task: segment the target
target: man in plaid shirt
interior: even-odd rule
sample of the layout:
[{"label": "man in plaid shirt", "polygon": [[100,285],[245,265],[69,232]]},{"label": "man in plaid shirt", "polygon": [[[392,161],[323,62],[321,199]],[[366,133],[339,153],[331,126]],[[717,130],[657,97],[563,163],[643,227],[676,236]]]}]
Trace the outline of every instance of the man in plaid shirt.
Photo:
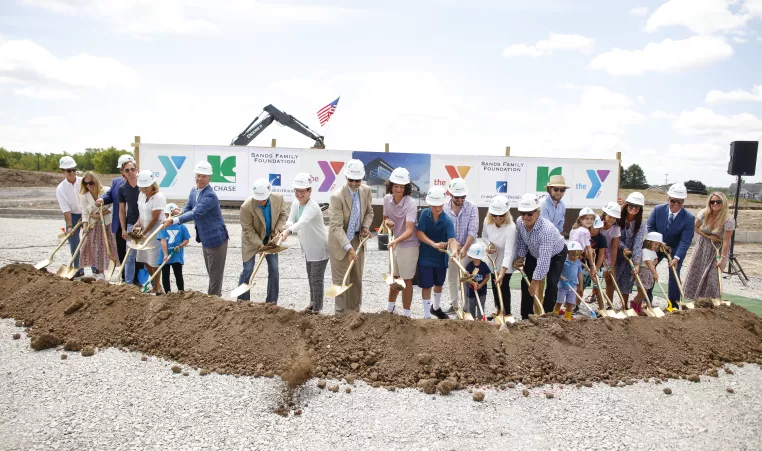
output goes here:
[{"label": "man in plaid shirt", "polygon": [[543,306],[546,312],[553,310],[557,298],[558,284],[567,254],[567,250],[564,240],[552,222],[540,216],[540,204],[536,194],[525,194],[520,201],[518,208],[520,215],[516,222],[517,237],[516,242],[516,259],[513,264],[515,268],[523,266],[527,277],[531,279],[530,285],[522,284],[521,314],[523,319],[528,319],[529,315],[533,310],[533,297],[537,292],[543,278],[547,277]]},{"label": "man in plaid shirt", "polygon": [[[464,267],[472,260],[466,254],[468,249],[476,238],[478,233],[478,223],[479,217],[478,208],[476,204],[466,199],[468,191],[465,180],[461,178],[454,178],[447,187],[452,198],[444,204],[444,210],[453,222],[456,239],[460,247],[457,257]],[[446,278],[449,288],[451,306],[445,313],[452,313],[459,305],[459,295],[460,291],[459,282],[459,269],[457,265],[449,265]]]}]

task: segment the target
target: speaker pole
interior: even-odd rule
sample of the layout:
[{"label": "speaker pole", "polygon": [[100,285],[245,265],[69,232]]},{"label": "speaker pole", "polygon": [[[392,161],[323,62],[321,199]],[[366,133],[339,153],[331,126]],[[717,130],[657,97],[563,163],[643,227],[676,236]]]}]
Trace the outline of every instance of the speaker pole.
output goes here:
[{"label": "speaker pole", "polygon": [[731,276],[736,273],[744,286],[747,286],[748,277],[746,275],[734,254],[734,247],[737,225],[738,224],[737,219],[739,208],[739,200],[741,184],[742,180],[741,175],[737,175],[737,186],[734,204],[734,222],[736,226],[731,237],[730,247],[727,271],[727,274]]}]

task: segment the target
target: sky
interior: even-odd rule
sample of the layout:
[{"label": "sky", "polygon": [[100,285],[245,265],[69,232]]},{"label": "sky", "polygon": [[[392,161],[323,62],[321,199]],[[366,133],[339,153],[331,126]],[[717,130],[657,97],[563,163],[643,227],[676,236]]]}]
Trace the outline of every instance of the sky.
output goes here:
[{"label": "sky", "polygon": [[[228,145],[268,103],[294,116],[325,136],[328,149],[383,151],[386,142],[392,152],[480,155],[503,155],[507,145],[515,156],[613,159],[621,151],[623,165],[640,164],[651,184],[698,179],[711,186],[729,185],[734,178],[727,174],[729,143],[736,140],[761,140],[762,131],[762,0],[577,1],[555,0],[429,0],[370,2],[357,1],[119,0],[5,0],[0,3],[0,146],[10,150],[37,152],[80,152],[89,147],[129,148],[135,134],[150,143]],[[312,140],[274,123],[250,145],[269,146],[273,137],[281,147],[311,147]],[[316,111],[340,95],[342,100],[327,127],[319,127]],[[759,173],[748,181],[762,181]]]}]

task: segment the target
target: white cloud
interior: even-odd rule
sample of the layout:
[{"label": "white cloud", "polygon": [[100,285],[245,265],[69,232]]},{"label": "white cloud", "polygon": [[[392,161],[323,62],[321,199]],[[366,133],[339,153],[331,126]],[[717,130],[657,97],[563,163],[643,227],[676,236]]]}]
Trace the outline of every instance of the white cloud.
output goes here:
[{"label": "white cloud", "polygon": [[655,119],[668,119],[672,120],[677,119],[677,115],[668,113],[661,110],[655,110],[651,112],[651,117]]},{"label": "white cloud", "polygon": [[595,43],[595,39],[573,34],[559,34],[551,32],[546,40],[541,40],[532,45],[522,44],[514,44],[506,48],[503,53],[503,56],[508,57],[527,55],[533,57],[537,57],[552,54],[554,50],[573,50],[585,53],[591,52]]},{"label": "white cloud", "polygon": [[676,72],[708,66],[716,62],[730,58],[733,54],[733,49],[724,38],[715,36],[694,36],[683,40],[676,40],[666,39],[659,43],[649,43],[643,50],[624,50],[617,48],[597,56],[591,61],[590,66],[594,69],[604,70],[613,76],[624,75],[639,75],[649,72],[660,72],[665,73]]},{"label": "white cloud", "polygon": [[762,119],[758,118],[752,114],[748,113],[744,113],[733,115],[724,115],[718,114],[711,110],[703,107],[698,107],[693,110],[681,112],[679,116],[673,125],[674,130],[681,134],[688,135],[719,135],[728,137],[728,142],[740,139],[758,139],[762,132]]},{"label": "white cloud", "polygon": [[637,99],[640,104],[645,104],[646,102],[645,97],[643,96],[638,96]]},{"label": "white cloud", "polygon": [[730,10],[730,6],[735,1],[723,0],[671,0],[658,7],[649,18],[646,25],[646,31],[653,32],[669,26],[683,26],[695,33],[702,34],[709,34],[719,32],[726,32],[743,28],[751,17],[749,14],[735,14]]},{"label": "white cloud", "polygon": [[57,57],[44,48],[29,40],[9,40],[0,42],[0,83],[11,83],[20,84],[24,87],[15,90],[16,95],[46,99],[73,98],[72,90],[87,89],[103,89],[113,87],[134,87],[138,85],[138,75],[129,67],[112,58],[96,57],[83,53],[64,59]]},{"label": "white cloud", "polygon": [[744,38],[739,36],[735,36],[732,38],[734,42],[741,44],[748,42],[746,41],[748,40]]},{"label": "white cloud", "polygon": [[629,14],[635,16],[644,16],[648,13],[649,9],[646,7],[635,7],[629,10]]},{"label": "white cloud", "polygon": [[738,89],[731,91],[725,92],[717,90],[712,90],[707,93],[705,100],[705,102],[712,104],[726,102],[741,102],[745,101],[758,102],[762,102],[762,85],[754,85],[751,92],[740,89]]},{"label": "white cloud", "polygon": [[762,0],[745,0],[745,1],[742,7],[742,11],[749,14],[754,17],[762,17]]},{"label": "white cloud", "polygon": [[25,4],[60,14],[89,18],[113,24],[115,31],[135,34],[139,36],[164,33],[186,34],[215,33],[229,29],[231,25],[246,27],[270,27],[287,24],[320,24],[333,23],[362,16],[368,14],[361,10],[329,6],[296,5],[276,2],[266,3],[231,0],[216,0],[213,7],[205,0],[128,0],[110,1],[88,0],[24,0]]}]

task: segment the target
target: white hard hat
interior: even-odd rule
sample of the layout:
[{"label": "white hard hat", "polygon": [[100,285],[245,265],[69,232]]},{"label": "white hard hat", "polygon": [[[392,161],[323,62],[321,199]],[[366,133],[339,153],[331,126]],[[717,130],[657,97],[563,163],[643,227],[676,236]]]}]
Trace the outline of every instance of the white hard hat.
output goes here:
[{"label": "white hard hat", "polygon": [[393,170],[390,176],[389,181],[394,184],[405,185],[410,184],[410,175],[408,170],[402,167]]},{"label": "white hard hat", "polygon": [[270,197],[271,191],[271,186],[270,182],[265,179],[261,178],[255,181],[253,185],[253,189],[252,196],[255,200],[261,201],[265,201]]},{"label": "white hard hat", "polygon": [[134,158],[132,155],[126,154],[122,154],[124,155],[119,156],[118,160],[117,169],[122,169],[122,167],[125,163],[130,162],[136,163],[135,162]]},{"label": "white hard hat", "polygon": [[682,183],[672,184],[667,193],[669,197],[677,199],[683,199],[687,198],[687,189]]},{"label": "white hard hat", "polygon": [[604,224],[599,215],[595,215],[595,219],[593,224],[593,228],[598,229],[602,228],[604,225]]},{"label": "white hard hat", "polygon": [[488,210],[490,214],[494,215],[499,216],[503,215],[507,213],[509,209],[509,203],[508,199],[504,196],[500,195],[495,195],[492,199]]},{"label": "white hard hat", "polygon": [[457,197],[466,196],[468,193],[468,188],[466,183],[463,178],[455,178],[450,181],[448,186],[448,190],[453,197]]},{"label": "white hard hat", "polygon": [[567,244],[567,250],[570,251],[580,251],[584,250],[583,246],[578,242],[576,241],[569,241]]},{"label": "white hard hat", "polygon": [[590,208],[588,207],[584,207],[579,211],[578,218],[584,216],[588,215],[592,215],[595,216],[595,212]]},{"label": "white hard hat", "polygon": [[292,189],[306,189],[311,188],[310,174],[303,172],[297,174],[294,179],[292,183]]},{"label": "white hard hat", "polygon": [[145,188],[149,187],[155,183],[156,179],[154,174],[152,170],[144,169],[146,170],[141,170],[138,174],[137,183],[138,188]]},{"label": "white hard hat", "polygon": [[426,203],[431,206],[441,206],[445,203],[446,199],[446,192],[444,188],[440,186],[433,186],[429,191],[426,197]]},{"label": "white hard hat", "polygon": [[637,205],[644,206],[645,202],[645,200],[643,194],[639,192],[631,192],[626,199],[626,203]]},{"label": "white hard hat", "polygon": [[165,207],[164,209],[164,213],[170,215],[171,215],[173,210],[178,208],[178,206],[174,203],[168,203]]},{"label": "white hard hat", "polygon": [[353,159],[347,162],[345,166],[345,175],[348,179],[357,180],[362,180],[365,176],[365,170],[364,165],[361,160]]},{"label": "white hard hat", "polygon": [[607,215],[619,219],[621,218],[621,207],[616,201],[612,201],[607,203],[608,204],[602,208],[603,212]]},{"label": "white hard hat", "polygon": [[661,233],[657,232],[648,232],[646,235],[645,240],[656,242],[663,243],[663,237]]},{"label": "white hard hat", "polygon": [[467,251],[467,256],[473,259],[477,259],[482,260],[486,259],[487,254],[486,247],[481,241],[477,241],[472,244]]},{"label": "white hard hat", "polygon": [[69,156],[62,156],[59,161],[59,165],[60,169],[68,169],[75,168],[77,165],[76,161],[71,157]]},{"label": "white hard hat", "polygon": [[195,166],[194,171],[195,174],[206,175],[212,175],[213,173],[212,167],[210,163],[206,160],[202,160],[202,161],[197,162]]},{"label": "white hard hat", "polygon": [[526,193],[528,194],[523,195],[519,202],[518,209],[521,212],[530,212],[535,210],[539,208],[539,200],[536,194],[530,193]]}]

